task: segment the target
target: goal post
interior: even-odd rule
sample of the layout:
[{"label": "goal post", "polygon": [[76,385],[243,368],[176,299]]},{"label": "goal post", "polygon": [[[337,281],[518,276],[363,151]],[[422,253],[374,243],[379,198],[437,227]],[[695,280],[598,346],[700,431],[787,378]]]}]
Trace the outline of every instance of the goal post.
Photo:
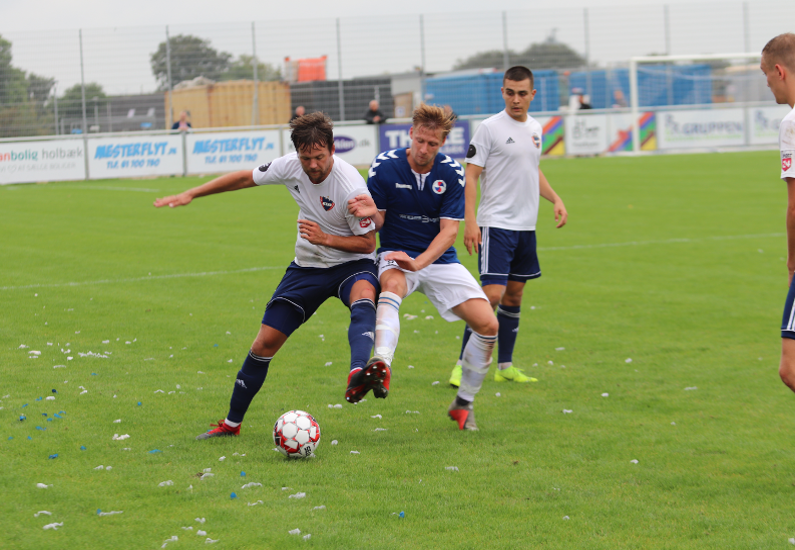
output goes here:
[{"label": "goal post", "polygon": [[761,53],[732,53],[730,54],[705,54],[683,55],[638,56],[630,58],[629,66],[630,104],[632,120],[632,149],[635,154],[641,150],[639,117],[640,113],[640,107],[638,77],[638,65],[643,64],[658,64],[700,61],[737,60],[756,60],[761,59]]}]

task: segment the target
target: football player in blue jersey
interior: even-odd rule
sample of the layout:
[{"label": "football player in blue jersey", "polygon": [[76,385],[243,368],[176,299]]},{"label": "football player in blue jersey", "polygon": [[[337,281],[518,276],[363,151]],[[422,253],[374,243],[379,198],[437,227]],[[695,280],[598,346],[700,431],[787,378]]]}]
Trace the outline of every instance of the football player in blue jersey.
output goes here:
[{"label": "football player in blue jersey", "polygon": [[362,194],[349,202],[349,209],[356,217],[374,217],[380,237],[378,268],[381,287],[376,315],[375,354],[367,364],[367,369],[390,371],[400,332],[399,308],[402,300],[416,290],[425,294],[443,318],[449,321],[464,320],[473,331],[464,354],[462,383],[448,413],[461,429],[477,430],[472,404],[488,371],[499,326],[485,294],[468,270],[458,261],[454,244],[465,213],[464,170],[457,162],[439,151],[454,124],[455,116],[436,106],[422,105],[414,111],[410,135],[412,142],[409,148],[380,153],[373,162],[369,171],[368,187],[371,196]]},{"label": "football player in blue jersey", "polygon": [[[268,304],[259,331],[236,378],[228,414],[212,430],[199,435],[197,439],[239,435],[241,423],[253,399],[263,385],[272,359],[293,332],[311,317],[324,301],[333,296],[339,298],[350,310],[349,342],[351,349],[351,367],[346,398],[355,403],[372,388],[375,397],[385,397],[389,382],[382,383],[388,369],[375,365],[365,368],[372,348],[375,322],[375,300],[378,284],[375,262],[375,225],[370,217],[354,217],[346,208],[348,201],[367,192],[365,181],[354,167],[334,155],[332,121],[327,115],[318,112],[296,118],[290,124],[295,151],[258,168],[228,174],[177,195],[156,199],[155,207],[189,205],[194,198],[263,185],[284,185],[300,208],[297,223],[296,255]],[[349,385],[356,374],[355,386]]]}]

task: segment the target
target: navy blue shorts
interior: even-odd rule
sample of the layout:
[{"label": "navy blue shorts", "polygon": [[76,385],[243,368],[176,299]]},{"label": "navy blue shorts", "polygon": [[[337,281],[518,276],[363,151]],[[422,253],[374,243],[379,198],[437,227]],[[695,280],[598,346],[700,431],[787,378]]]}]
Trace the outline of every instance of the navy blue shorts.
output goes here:
[{"label": "navy blue shorts", "polygon": [[536,251],[536,238],[535,231],[515,231],[489,227],[481,227],[482,243],[479,253],[479,269],[481,284],[485,286],[490,284],[507,285],[507,281],[515,281],[522,282],[542,276]]},{"label": "navy blue shorts", "polygon": [[367,280],[374,286],[377,297],[379,290],[376,265],[373,260],[362,259],[327,268],[300,267],[295,262],[291,263],[268,304],[261,324],[272,327],[289,336],[293,332],[303,323],[307,321],[328,298],[337,297],[349,308],[352,285],[358,280]]},{"label": "navy blue shorts", "polygon": [[783,316],[781,330],[781,337],[784,338],[795,339],[795,278],[793,278],[793,282],[790,286],[786,300]]}]

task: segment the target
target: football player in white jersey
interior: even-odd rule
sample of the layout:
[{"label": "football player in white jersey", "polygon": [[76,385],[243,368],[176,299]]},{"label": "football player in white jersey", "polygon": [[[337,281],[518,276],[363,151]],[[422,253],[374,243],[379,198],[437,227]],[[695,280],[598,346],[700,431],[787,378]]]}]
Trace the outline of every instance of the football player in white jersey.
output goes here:
[{"label": "football player in white jersey", "polygon": [[791,390],[795,391],[795,287],[792,283],[795,270],[795,33],[784,33],[770,40],[762,50],[761,68],[767,78],[767,82],[778,104],[786,104],[792,109],[780,123],[779,137],[781,169],[780,176],[787,184],[788,202],[786,220],[788,251],[787,261],[789,290],[785,304],[781,330],[782,344],[782,353],[779,372],[781,379]]},{"label": "football player in white jersey", "polygon": [[[482,287],[497,315],[499,323],[498,342],[498,368],[495,373],[495,381],[531,382],[535,380],[513,365],[513,353],[519,326],[521,300],[526,281],[539,277],[541,273],[536,252],[536,227],[540,196],[553,203],[558,229],[566,224],[567,212],[564,203],[552,188],[539,167],[542,143],[542,126],[527,113],[536,92],[532,72],[523,66],[515,66],[505,72],[501,89],[506,109],[483,121],[472,137],[467,155],[466,178],[466,206],[464,244],[471,256],[473,248],[479,255],[479,270]],[[449,381],[453,387],[460,387],[462,373],[460,356]],[[462,354],[472,333],[468,326],[463,333]],[[476,214],[478,177],[481,183],[481,200]]]},{"label": "football player in white jersey", "polygon": [[193,199],[213,194],[270,184],[280,184],[286,187],[300,208],[297,222],[298,232],[295,248],[296,255],[268,304],[257,336],[236,378],[228,414],[212,430],[199,435],[197,439],[238,435],[243,418],[251,402],[263,384],[273,357],[297,328],[309,319],[328,297],[337,297],[350,309],[351,320],[348,335],[351,351],[351,364],[346,395],[355,394],[358,400],[371,389],[376,397],[386,397],[388,387],[387,370],[366,367],[373,343],[375,328],[375,299],[378,286],[375,258],[375,223],[369,217],[356,217],[347,211],[348,200],[369,192],[358,170],[334,155],[332,120],[322,113],[313,113],[294,119],[290,124],[292,131],[291,138],[296,151],[257,168],[230,173],[177,195],[156,199],[155,207],[189,205]]}]

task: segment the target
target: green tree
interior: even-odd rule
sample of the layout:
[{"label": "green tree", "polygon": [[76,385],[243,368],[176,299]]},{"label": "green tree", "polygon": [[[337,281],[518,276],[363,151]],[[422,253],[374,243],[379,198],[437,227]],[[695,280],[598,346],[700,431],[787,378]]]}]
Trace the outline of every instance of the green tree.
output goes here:
[{"label": "green tree", "polygon": [[[82,119],[82,93],[80,84],[77,84],[67,89],[59,99],[59,117],[77,119]],[[85,86],[86,107],[88,120],[92,120],[93,116],[93,98],[96,97],[103,100],[107,97],[101,85],[97,83],[87,83]],[[104,105],[104,101],[99,104]]]},{"label": "green tree", "polygon": [[[240,80],[244,79],[249,80],[253,80],[253,66],[254,60],[253,56],[243,54],[230,64],[227,72],[223,73],[220,79],[224,81],[233,80]],[[281,80],[281,73],[280,69],[265,63],[259,62],[257,65],[257,77],[259,81],[276,81]]]},{"label": "green tree", "polygon": [[150,55],[150,62],[153,73],[159,84],[159,90],[169,90],[167,54],[170,49],[171,85],[200,76],[213,80],[221,80],[224,74],[229,70],[232,54],[217,51],[210,45],[210,41],[190,35],[177,35],[169,39],[168,50],[166,42],[160,42],[157,51]]},{"label": "green tree", "polygon": [[[530,44],[523,52],[508,49],[509,66],[518,65],[524,65],[532,70],[541,69],[562,69],[583,67],[587,65],[586,59],[565,43],[558,42],[553,31],[543,42]],[[495,68],[502,69],[504,65],[502,50],[492,50],[477,53],[464,60],[458,60],[452,69],[456,70],[479,68]]]}]

